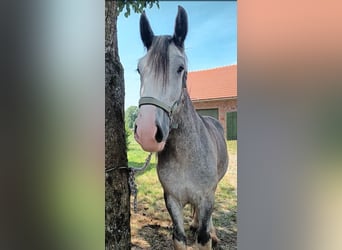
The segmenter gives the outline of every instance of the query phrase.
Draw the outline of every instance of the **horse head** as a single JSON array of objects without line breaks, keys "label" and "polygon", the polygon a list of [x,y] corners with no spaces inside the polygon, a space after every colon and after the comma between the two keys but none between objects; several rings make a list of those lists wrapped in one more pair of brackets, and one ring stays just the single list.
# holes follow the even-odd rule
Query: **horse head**
[{"label": "horse head", "polygon": [[187,14],[183,8],[179,6],[175,23],[175,27],[173,36],[164,35],[162,36],[155,36],[144,12],[140,18],[140,33],[142,41],[147,50],[146,55],[139,60],[137,70],[140,75],[141,86],[140,87],[139,111],[135,126],[135,139],[145,151],[154,152],[159,152],[163,150],[170,131],[175,125],[173,121],[173,116],[179,112],[181,102],[183,95],[183,90],[186,86],[187,65],[186,56],[184,52],[184,41],[186,37],[188,28],[187,19]]}]

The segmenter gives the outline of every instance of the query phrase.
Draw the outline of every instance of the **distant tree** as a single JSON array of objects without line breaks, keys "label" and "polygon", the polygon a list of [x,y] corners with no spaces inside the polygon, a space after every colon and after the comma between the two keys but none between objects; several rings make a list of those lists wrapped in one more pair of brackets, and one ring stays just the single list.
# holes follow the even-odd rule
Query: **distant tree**
[{"label": "distant tree", "polygon": [[121,1],[110,1],[106,0],[105,3],[105,167],[106,171],[105,178],[105,250],[127,250],[131,249],[130,215],[130,193],[128,179],[129,173],[127,167],[128,166],[125,134],[124,111],[124,81],[123,68],[119,58],[117,39],[117,18],[119,14],[124,8],[126,9],[125,16],[129,16],[131,7],[136,12],[142,12],[145,6],[152,7],[155,2],[159,8],[158,1],[133,1],[129,0]]},{"label": "distant tree", "polygon": [[125,117],[126,125],[129,129],[133,129],[135,120],[136,120],[138,113],[138,107],[136,106],[131,106],[127,108],[125,113]]}]

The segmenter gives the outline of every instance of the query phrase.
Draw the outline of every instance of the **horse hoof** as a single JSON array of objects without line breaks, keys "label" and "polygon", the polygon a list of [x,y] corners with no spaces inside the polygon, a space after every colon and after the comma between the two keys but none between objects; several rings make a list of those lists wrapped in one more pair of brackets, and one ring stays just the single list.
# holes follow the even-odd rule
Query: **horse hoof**
[{"label": "horse hoof", "polygon": [[200,250],[212,250],[212,241],[211,239],[204,245],[203,245],[199,243],[195,244],[197,245],[197,249]]},{"label": "horse hoof", "polygon": [[174,240],[174,249],[177,250],[186,250],[186,246],[185,242],[179,241],[175,239]]},{"label": "horse hoof", "polygon": [[213,249],[214,247],[218,247],[217,246],[220,241],[219,239],[215,240],[216,239],[212,239],[212,245]]},{"label": "horse hoof", "polygon": [[220,241],[216,234],[210,233],[210,234],[212,241],[212,245],[215,246],[220,242]]}]

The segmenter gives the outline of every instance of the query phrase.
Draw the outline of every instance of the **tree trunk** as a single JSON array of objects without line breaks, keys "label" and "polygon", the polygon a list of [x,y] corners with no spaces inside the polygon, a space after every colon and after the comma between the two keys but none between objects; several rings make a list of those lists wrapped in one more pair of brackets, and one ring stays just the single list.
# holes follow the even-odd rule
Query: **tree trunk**
[{"label": "tree trunk", "polygon": [[121,250],[130,249],[130,193],[128,181],[127,158],[124,119],[124,85],[123,68],[119,60],[117,41],[117,16],[116,1],[105,1],[105,166],[106,170],[113,168],[111,171],[106,171],[105,178],[105,242],[106,250]]}]

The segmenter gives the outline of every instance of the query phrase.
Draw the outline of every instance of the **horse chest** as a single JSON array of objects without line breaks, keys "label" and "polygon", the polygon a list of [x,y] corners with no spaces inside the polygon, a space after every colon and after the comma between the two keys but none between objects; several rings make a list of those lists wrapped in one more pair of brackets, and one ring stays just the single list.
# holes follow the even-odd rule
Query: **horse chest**
[{"label": "horse chest", "polygon": [[157,167],[158,175],[159,179],[163,187],[164,191],[168,193],[172,193],[178,196],[186,196],[188,192],[189,194],[189,189],[191,185],[191,182],[190,177],[188,171],[180,168],[169,168],[165,166],[163,167],[159,166]]},{"label": "horse chest", "polygon": [[158,165],[157,170],[159,179],[163,187],[164,192],[170,194],[176,198],[184,205],[188,203],[196,203],[204,193],[206,193],[210,190],[212,190],[215,184],[214,176],[207,172],[207,176],[205,177],[200,174],[200,172],[196,171],[191,167],[165,165]]},{"label": "horse chest", "polygon": [[160,164],[157,168],[159,179],[163,186],[169,188],[169,187],[182,186],[182,187],[186,186],[187,181],[189,178],[189,174],[187,170],[186,169],[178,168],[174,168],[166,166],[160,166]]}]

